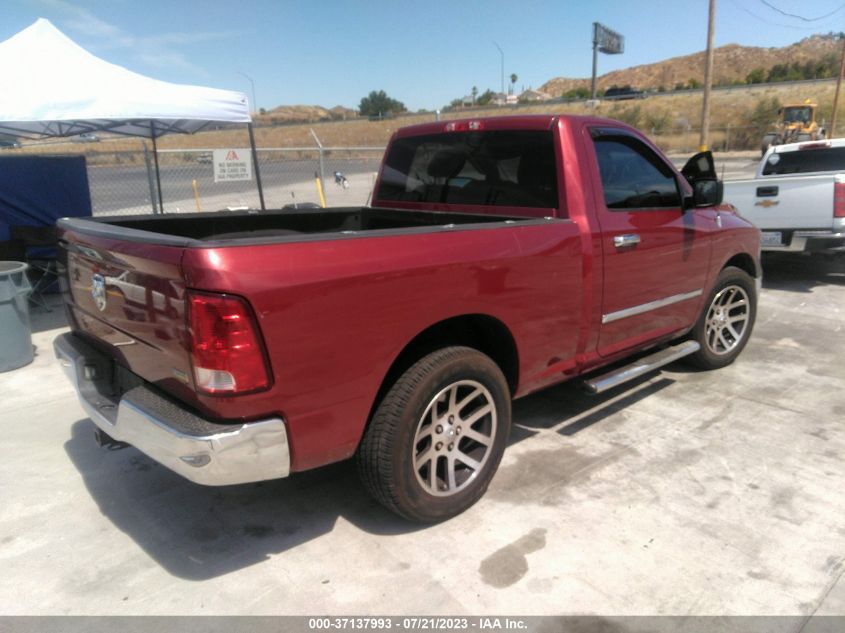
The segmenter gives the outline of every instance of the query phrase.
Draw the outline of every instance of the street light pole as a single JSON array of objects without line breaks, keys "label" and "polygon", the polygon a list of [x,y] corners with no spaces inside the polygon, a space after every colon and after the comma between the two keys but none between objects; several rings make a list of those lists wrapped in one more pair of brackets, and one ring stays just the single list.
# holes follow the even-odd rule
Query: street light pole
[{"label": "street light pole", "polygon": [[250,82],[252,91],[252,111],[257,112],[258,110],[255,95],[255,84],[253,80],[250,76],[243,72],[236,71],[241,75],[247,79]]},{"label": "street light pole", "polygon": [[504,98],[504,52],[500,46],[497,42],[493,41],[493,43],[499,51],[501,58],[501,93]]}]

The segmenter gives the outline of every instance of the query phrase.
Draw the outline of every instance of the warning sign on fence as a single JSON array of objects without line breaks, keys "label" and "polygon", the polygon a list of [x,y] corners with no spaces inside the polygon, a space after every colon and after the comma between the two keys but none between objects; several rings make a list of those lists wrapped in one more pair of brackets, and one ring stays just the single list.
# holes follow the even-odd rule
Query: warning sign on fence
[{"label": "warning sign on fence", "polygon": [[249,149],[221,149],[213,151],[214,173],[214,182],[220,182],[252,180],[252,173],[251,155]]}]

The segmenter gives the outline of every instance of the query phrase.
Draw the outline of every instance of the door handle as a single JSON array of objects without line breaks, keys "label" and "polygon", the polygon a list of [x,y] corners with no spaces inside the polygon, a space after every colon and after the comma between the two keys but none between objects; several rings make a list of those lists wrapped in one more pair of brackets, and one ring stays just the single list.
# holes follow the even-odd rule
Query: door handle
[{"label": "door handle", "polygon": [[615,248],[622,248],[639,244],[641,240],[640,236],[637,234],[626,234],[622,235],[618,235],[613,238]]}]

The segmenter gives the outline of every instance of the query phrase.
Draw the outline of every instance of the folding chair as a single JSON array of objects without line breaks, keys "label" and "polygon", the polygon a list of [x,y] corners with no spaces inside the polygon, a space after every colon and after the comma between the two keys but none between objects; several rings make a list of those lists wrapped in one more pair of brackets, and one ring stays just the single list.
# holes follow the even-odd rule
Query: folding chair
[{"label": "folding chair", "polygon": [[29,274],[32,287],[29,298],[32,303],[41,307],[46,311],[52,311],[44,295],[53,290],[58,282],[57,239],[54,226],[14,226],[10,229],[12,240],[24,245],[25,261],[29,266]]}]

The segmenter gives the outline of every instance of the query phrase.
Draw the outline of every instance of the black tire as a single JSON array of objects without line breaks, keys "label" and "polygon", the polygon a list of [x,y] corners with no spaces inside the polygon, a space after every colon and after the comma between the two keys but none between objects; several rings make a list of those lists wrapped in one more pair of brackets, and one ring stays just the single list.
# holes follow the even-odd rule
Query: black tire
[{"label": "black tire", "polygon": [[701,349],[687,358],[696,366],[703,369],[717,369],[731,364],[740,354],[751,336],[756,318],[757,306],[757,298],[754,279],[744,271],[735,267],[726,267],[720,273],[713,289],[708,297],[701,314],[691,333],[691,339],[701,344]]},{"label": "black tire", "polygon": [[[357,452],[358,473],[369,493],[388,509],[409,520],[423,522],[437,522],[456,516],[471,506],[483,496],[500,462],[510,432],[511,400],[507,383],[500,369],[489,357],[474,349],[454,346],[441,349],[425,356],[402,374],[380,403],[365,433]],[[471,456],[478,468],[461,461]],[[490,440],[486,445],[472,438]],[[440,394],[446,399],[434,400]]]}]

